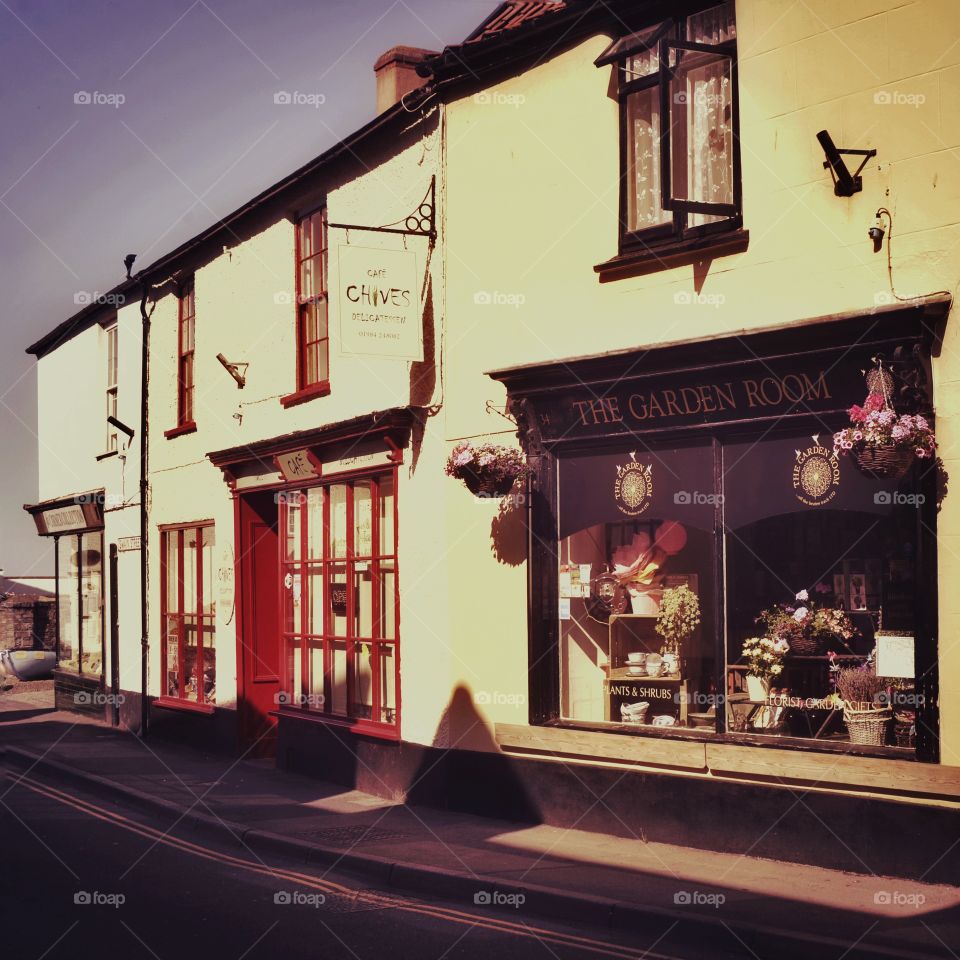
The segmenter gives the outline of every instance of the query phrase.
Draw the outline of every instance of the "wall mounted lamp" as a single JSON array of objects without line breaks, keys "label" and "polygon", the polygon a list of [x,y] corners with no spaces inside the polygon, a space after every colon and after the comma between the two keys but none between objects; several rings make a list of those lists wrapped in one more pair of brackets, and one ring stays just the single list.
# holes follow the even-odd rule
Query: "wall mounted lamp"
[{"label": "wall mounted lamp", "polygon": [[[865,150],[857,149],[837,148],[827,130],[821,130],[816,136],[825,153],[826,159],[823,166],[830,169],[832,178],[834,182],[834,192],[836,196],[849,197],[862,190],[862,179],[860,175],[868,160],[877,154],[876,149]],[[856,171],[851,175],[843,159],[843,155],[861,156],[863,159]]]}]

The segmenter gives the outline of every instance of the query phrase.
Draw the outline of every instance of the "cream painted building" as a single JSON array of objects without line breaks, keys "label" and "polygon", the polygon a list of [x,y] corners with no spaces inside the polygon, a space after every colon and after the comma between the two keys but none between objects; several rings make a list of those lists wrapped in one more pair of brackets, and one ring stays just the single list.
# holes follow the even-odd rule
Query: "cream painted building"
[{"label": "cream painted building", "polygon": [[[140,334],[139,292],[146,284],[149,304],[148,694],[151,729],[248,753],[276,752],[278,764],[393,797],[596,829],[850,866],[829,832],[786,810],[781,829],[756,841],[750,824],[789,799],[780,778],[802,788],[819,821],[841,823],[854,850],[871,844],[862,826],[892,792],[935,842],[941,817],[960,795],[960,729],[955,560],[960,548],[960,508],[949,494],[937,511],[937,474],[929,457],[870,471],[831,441],[873,383],[897,414],[923,415],[934,427],[946,472],[958,471],[956,332],[949,316],[958,273],[959,11],[941,1],[786,4],[743,0],[663,6],[639,2],[503,3],[468,40],[435,56],[401,47],[378,61],[378,119],[113,292],[138,299],[117,311],[121,328]],[[527,454],[529,475],[504,498],[477,498],[443,469],[463,441],[517,443]],[[55,421],[57,368],[72,350],[94,349],[109,309],[73,317],[72,339],[40,341],[41,436],[80,437]],[[844,715],[831,668],[861,665],[875,647],[883,690],[871,716]],[[794,630],[766,685],[750,682],[744,640]],[[699,625],[664,639],[657,617],[685,588],[697,597]],[[139,704],[139,629],[121,625],[121,687]],[[50,502],[107,480],[72,481],[44,459],[41,499]],[[885,851],[890,863],[922,860],[927,845],[904,836]],[[835,619],[831,638],[803,626],[820,609]],[[116,485],[136,483],[137,434]],[[778,606],[787,609],[775,628],[756,619]],[[805,852],[795,852],[790,830],[805,830]],[[732,806],[747,812],[740,825],[723,819]]]}]

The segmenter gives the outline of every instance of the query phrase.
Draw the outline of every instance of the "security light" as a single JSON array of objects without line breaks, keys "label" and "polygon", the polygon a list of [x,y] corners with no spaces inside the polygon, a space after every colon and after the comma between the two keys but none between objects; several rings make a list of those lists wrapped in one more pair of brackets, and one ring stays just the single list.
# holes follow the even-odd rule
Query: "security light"
[{"label": "security light", "polygon": [[[869,159],[875,156],[877,152],[874,148],[870,150],[837,148],[834,144],[832,139],[827,130],[821,130],[816,136],[825,153],[826,159],[823,166],[830,169],[834,184],[834,192],[836,196],[849,197],[862,190],[862,179],[860,174]],[[864,157],[854,174],[850,173],[841,155],[851,155]]]}]

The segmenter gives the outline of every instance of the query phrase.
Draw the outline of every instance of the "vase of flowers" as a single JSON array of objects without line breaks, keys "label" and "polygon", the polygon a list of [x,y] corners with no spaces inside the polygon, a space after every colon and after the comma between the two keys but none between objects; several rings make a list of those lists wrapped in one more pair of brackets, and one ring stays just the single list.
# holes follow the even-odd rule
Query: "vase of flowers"
[{"label": "vase of flowers", "polygon": [[785,642],[788,650],[800,655],[821,655],[829,641],[839,638],[845,641],[851,639],[855,632],[852,622],[843,610],[826,606],[810,600],[808,590],[801,590],[795,597],[795,604],[778,604],[761,612],[756,622],[764,626],[766,636],[775,641],[779,640]]},{"label": "vase of flowers", "polygon": [[760,637],[747,639],[743,642],[742,655],[748,666],[746,679],[748,696],[751,701],[760,702],[765,701],[769,693],[771,681],[779,676],[783,669],[783,660],[790,648],[788,642],[781,638]]},{"label": "vase of flowers", "polygon": [[834,449],[837,454],[849,454],[861,473],[875,479],[898,479],[906,473],[915,458],[934,459],[937,444],[933,430],[922,415],[896,414],[890,401],[890,393],[893,383],[891,374],[878,365],[867,377],[869,393],[863,406],[855,405],[849,409],[850,426],[834,434]]},{"label": "vase of flowers", "polygon": [[665,589],[661,599],[655,630],[663,639],[662,653],[678,657],[683,643],[691,636],[701,622],[701,614],[698,596],[685,585]]},{"label": "vase of flowers", "polygon": [[448,457],[445,469],[446,475],[462,480],[470,491],[477,497],[502,497],[508,493],[525,468],[525,460],[523,452],[517,448],[491,443],[476,444],[465,440],[455,446]]},{"label": "vase of flowers", "polygon": [[884,678],[877,676],[873,665],[869,662],[857,667],[839,669],[836,674],[836,686],[844,706],[844,717],[852,743],[881,745],[886,742],[887,729],[893,714],[887,694],[887,683]]}]

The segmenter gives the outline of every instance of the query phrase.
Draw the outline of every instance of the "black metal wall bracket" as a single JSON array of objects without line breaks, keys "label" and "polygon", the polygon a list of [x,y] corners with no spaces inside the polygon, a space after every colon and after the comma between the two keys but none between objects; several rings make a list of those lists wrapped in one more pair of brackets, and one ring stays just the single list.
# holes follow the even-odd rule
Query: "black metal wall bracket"
[{"label": "black metal wall bracket", "polygon": [[[836,147],[827,131],[823,130],[817,133],[817,138],[823,148],[826,158],[822,167],[830,170],[834,185],[834,192],[836,196],[849,197],[862,190],[862,179],[860,175],[868,160],[877,155],[877,149],[848,149]],[[843,155],[864,157],[856,171],[852,175],[848,170],[842,158]]]},{"label": "black metal wall bracket", "polygon": [[436,238],[436,179],[434,175],[421,203],[405,218],[383,226],[374,226],[340,223],[329,223],[328,228],[371,232],[409,236],[426,236],[433,242]]}]

